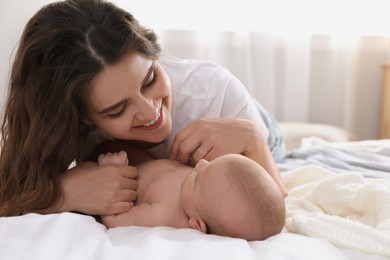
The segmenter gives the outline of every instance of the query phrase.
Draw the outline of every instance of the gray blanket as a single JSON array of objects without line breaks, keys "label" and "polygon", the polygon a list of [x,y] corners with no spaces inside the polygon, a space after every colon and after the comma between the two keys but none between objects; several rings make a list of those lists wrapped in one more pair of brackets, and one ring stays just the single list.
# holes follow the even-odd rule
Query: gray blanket
[{"label": "gray blanket", "polygon": [[310,164],[318,165],[335,172],[339,173],[351,171],[360,173],[364,176],[370,178],[390,178],[390,140],[370,140],[353,142],[337,143],[330,143],[317,138],[311,137],[303,140],[300,148],[287,152],[286,157],[277,165],[282,174],[286,171],[302,166]]}]

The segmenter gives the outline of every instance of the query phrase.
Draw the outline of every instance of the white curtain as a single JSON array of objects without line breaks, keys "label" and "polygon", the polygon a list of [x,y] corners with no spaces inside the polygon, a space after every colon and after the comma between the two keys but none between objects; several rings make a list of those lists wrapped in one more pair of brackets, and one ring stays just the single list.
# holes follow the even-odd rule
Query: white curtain
[{"label": "white curtain", "polygon": [[373,139],[378,138],[380,120],[380,105],[382,78],[382,64],[389,60],[390,15],[388,13],[388,0],[212,0],[183,1],[177,0],[154,1],[150,0],[113,0],[128,9],[143,23],[153,28],[158,32],[165,52],[184,58],[204,59],[214,61],[226,67],[243,82],[253,96],[258,100],[281,121],[293,121],[328,124],[345,128],[363,139]]},{"label": "white curtain", "polygon": [[327,35],[285,35],[257,32],[238,33],[234,32],[203,33],[195,31],[177,30],[163,30],[160,35],[160,39],[166,53],[185,58],[204,59],[214,61],[226,67],[243,82],[253,96],[258,100],[281,121],[295,121],[328,124],[338,126],[356,133],[360,138],[369,139],[377,138],[379,130],[381,86],[382,75],[381,66],[387,59],[388,47],[387,38],[383,36],[339,37]]},{"label": "white curtain", "polygon": [[[155,29],[165,52],[184,58],[204,59],[214,61],[226,67],[243,82],[253,96],[258,100],[281,121],[293,121],[329,124],[342,127],[355,133],[362,139],[373,139],[378,137],[380,114],[380,105],[382,74],[381,65],[388,61],[389,49],[390,17],[387,13],[387,0],[223,0],[185,0],[111,0],[115,3],[127,9],[143,24]],[[1,98],[4,99],[9,69],[11,54],[23,27],[31,15],[51,0],[0,0],[0,30],[2,34],[0,45],[0,68]]]}]

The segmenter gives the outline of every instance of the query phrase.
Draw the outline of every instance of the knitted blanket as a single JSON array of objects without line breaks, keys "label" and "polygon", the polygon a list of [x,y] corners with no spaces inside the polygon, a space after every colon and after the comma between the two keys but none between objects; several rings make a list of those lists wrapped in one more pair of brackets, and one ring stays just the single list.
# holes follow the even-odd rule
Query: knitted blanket
[{"label": "knitted blanket", "polygon": [[291,232],[302,234],[327,240],[340,247],[359,250],[363,252],[390,257],[390,178],[366,178],[362,174],[353,172],[336,173],[317,165],[309,165],[285,172],[282,176],[283,180],[289,193],[285,201],[287,209],[286,228]]}]

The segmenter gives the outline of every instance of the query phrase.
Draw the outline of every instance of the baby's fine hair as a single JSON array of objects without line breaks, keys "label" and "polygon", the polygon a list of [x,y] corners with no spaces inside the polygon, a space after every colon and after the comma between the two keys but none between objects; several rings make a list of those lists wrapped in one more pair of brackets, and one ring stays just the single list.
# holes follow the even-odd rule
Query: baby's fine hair
[{"label": "baby's fine hair", "polygon": [[81,160],[90,126],[86,122],[86,110],[85,97],[88,93],[88,88],[93,79],[106,67],[117,63],[128,54],[135,52],[154,60],[158,58],[161,50],[154,32],[143,26],[128,12],[104,0],[65,0],[46,5],[31,18],[25,27],[13,62],[2,130],[0,166],[0,205],[9,205],[6,210],[0,208],[0,215],[19,215],[26,211],[40,211],[54,204],[61,197],[60,174],[64,172],[74,159]]},{"label": "baby's fine hair", "polygon": [[242,156],[242,160],[228,160],[224,172],[226,177],[231,185],[229,190],[232,194],[233,200],[229,202],[231,205],[231,212],[236,211],[240,211],[240,217],[236,222],[237,226],[225,223],[214,214],[208,214],[206,222],[210,233],[226,236],[243,238],[247,240],[263,240],[281,232],[285,222],[285,207],[284,200],[278,187],[269,174],[260,166],[255,168],[250,166],[255,161],[249,163],[250,159]]}]

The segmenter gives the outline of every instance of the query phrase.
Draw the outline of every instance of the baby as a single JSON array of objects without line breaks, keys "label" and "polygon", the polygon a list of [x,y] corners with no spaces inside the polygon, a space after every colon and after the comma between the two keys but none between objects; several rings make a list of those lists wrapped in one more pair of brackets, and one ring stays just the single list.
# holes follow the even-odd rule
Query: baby
[{"label": "baby", "polygon": [[[194,168],[184,165],[172,160],[161,159],[148,161],[137,166],[138,172],[138,197],[133,207],[125,213],[109,216],[101,216],[102,221],[108,228],[133,225],[150,227],[159,226],[166,226],[178,228],[193,228],[205,233],[240,238],[250,241],[255,240],[263,240],[282,231],[285,219],[285,206],[283,197],[278,187],[271,177],[260,165],[248,158],[240,155],[229,154],[219,157],[212,161],[200,160]],[[125,152],[110,153],[99,156],[98,161],[99,165],[122,164],[127,164],[128,160]]]}]

